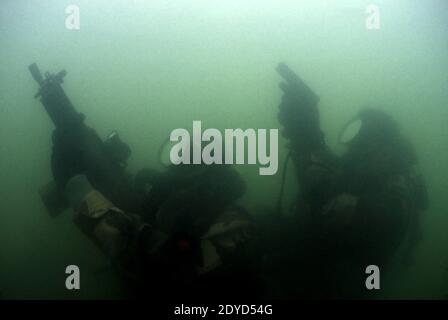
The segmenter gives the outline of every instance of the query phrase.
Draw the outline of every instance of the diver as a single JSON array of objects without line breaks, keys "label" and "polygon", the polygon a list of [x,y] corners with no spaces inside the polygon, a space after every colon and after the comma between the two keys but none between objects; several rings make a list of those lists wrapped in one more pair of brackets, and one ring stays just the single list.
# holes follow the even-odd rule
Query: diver
[{"label": "diver", "polygon": [[152,209],[157,208],[150,224],[140,215],[125,211],[117,207],[99,191],[94,189],[84,174],[78,174],[69,179],[65,189],[65,193],[70,205],[75,211],[75,222],[81,230],[109,256],[125,283],[125,290],[131,298],[156,298],[160,299],[178,297],[186,298],[217,299],[228,295],[246,297],[260,294],[261,283],[258,277],[256,250],[250,239],[253,228],[252,218],[242,207],[235,204],[236,200],[244,194],[245,186],[243,181],[235,170],[229,166],[198,166],[180,165],[171,167],[165,172],[151,171],[152,191],[150,198],[154,198]]},{"label": "diver", "polygon": [[35,62],[27,68],[39,87],[36,95],[55,127],[52,137],[51,167],[54,180],[40,190],[41,198],[52,216],[59,214],[69,205],[75,210],[75,221],[79,228],[113,260],[113,264],[122,276],[132,297],[192,297],[210,298],[231,295],[254,296],[260,292],[256,274],[256,250],[252,240],[253,227],[252,218],[236,201],[245,193],[245,185],[238,172],[228,165],[169,165],[164,172],[148,168],[142,169],[135,177],[126,170],[127,161],[131,154],[131,150],[114,131],[103,141],[94,129],[85,124],[85,115],[77,111],[62,87],[67,72],[63,70],[55,74],[47,72],[43,75]]},{"label": "diver", "polygon": [[[285,81],[280,84],[283,94],[278,114],[278,120],[282,124],[284,137],[289,140],[289,148],[300,190],[296,203],[295,230],[287,236],[283,236],[282,241],[289,241],[288,245],[280,244],[279,250],[283,250],[272,264],[270,271],[282,275],[275,278],[282,283],[276,288],[279,296],[315,298],[367,298],[372,296],[365,287],[365,268],[369,265],[378,265],[383,275],[394,256],[400,251],[408,263],[420,236],[420,216],[428,204],[427,193],[423,178],[418,170],[417,156],[411,145],[400,133],[396,122],[384,112],[376,109],[364,109],[346,125],[339,137],[347,148],[346,153],[338,158],[327,146],[319,122],[318,98],[300,78],[284,64],[279,64],[277,71]],[[286,263],[289,272],[284,271]]]}]

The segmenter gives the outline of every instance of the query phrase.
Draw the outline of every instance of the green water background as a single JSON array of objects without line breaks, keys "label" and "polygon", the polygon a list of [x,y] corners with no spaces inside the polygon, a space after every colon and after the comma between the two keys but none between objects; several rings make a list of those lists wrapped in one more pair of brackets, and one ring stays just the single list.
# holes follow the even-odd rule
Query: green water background
[{"label": "green water background", "polygon": [[[133,172],[145,166],[159,167],[156,150],[172,129],[183,127],[190,129],[193,120],[201,120],[204,128],[278,128],[276,113],[280,99],[279,78],[274,69],[279,60],[287,62],[320,96],[321,120],[328,144],[338,152],[343,151],[336,141],[338,130],[362,106],[368,104],[384,109],[398,120],[402,131],[414,144],[420,157],[421,169],[428,183],[430,206],[423,221],[424,237],[414,262],[408,270],[397,269],[394,279],[380,294],[386,298],[445,298],[448,293],[448,184],[447,180],[448,148],[448,4],[444,1],[112,1],[4,1],[0,3],[0,286],[3,298],[120,298],[119,280],[107,269],[108,261],[76,228],[69,211],[54,220],[48,216],[37,194],[37,189],[51,179],[50,158],[52,125],[39,102],[33,98],[37,87],[26,67],[36,61],[43,71],[68,70],[64,87],[76,108],[87,115],[87,121],[103,138],[114,128],[134,151],[128,167]],[[280,185],[280,172],[274,176],[258,176],[258,166],[237,166],[248,184],[248,192],[242,201],[255,215],[274,205]],[[65,265],[76,264],[81,268],[81,291],[73,292],[65,290]],[[80,7],[81,29],[76,31],[65,29],[65,9],[71,3]],[[370,2],[379,6],[381,22],[380,30],[367,30],[365,8]],[[291,165],[287,180],[286,208],[292,200],[297,189]],[[280,140],[279,167],[285,157],[285,140]]]}]

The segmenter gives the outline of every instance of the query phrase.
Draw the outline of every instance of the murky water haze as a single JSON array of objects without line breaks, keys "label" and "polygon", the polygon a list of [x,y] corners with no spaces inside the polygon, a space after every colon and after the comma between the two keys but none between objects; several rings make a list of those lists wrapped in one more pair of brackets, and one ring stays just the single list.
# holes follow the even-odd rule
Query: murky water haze
[{"label": "murky water haze", "polygon": [[[0,5],[0,128],[0,288],[4,298],[112,298],[121,296],[118,281],[107,267],[107,259],[75,228],[69,211],[54,220],[49,217],[37,194],[37,189],[51,179],[50,160],[52,125],[40,103],[33,98],[37,88],[27,69],[30,63],[37,62],[42,71],[68,70],[64,88],[75,106],[87,116],[87,121],[103,138],[113,129],[133,148],[129,168],[133,172],[145,166],[159,167],[156,151],[172,129],[183,127],[191,130],[192,120],[201,120],[204,128],[278,128],[277,107],[280,101],[279,78],[274,69],[278,62],[284,61],[304,79],[320,97],[321,122],[328,144],[339,152],[343,151],[335,140],[339,130],[361,106],[370,105],[384,109],[398,120],[403,133],[415,144],[430,193],[430,207],[424,218],[424,237],[413,265],[406,272],[398,269],[393,283],[381,296],[389,298],[444,298],[448,293],[448,202],[447,198],[448,128],[448,4],[444,1],[374,1],[380,10],[381,26],[379,30],[367,30],[365,8],[371,1],[46,1],[23,1],[3,1]],[[236,166],[247,182],[248,190],[243,202],[255,215],[260,207],[274,205],[278,192],[286,141],[280,140],[279,171],[276,176],[258,176],[258,166]],[[83,285],[80,293],[68,292],[64,287],[65,265],[76,263],[82,269]],[[76,31],[65,29],[65,7],[70,4],[79,5],[81,15],[81,29]],[[285,203],[291,203],[297,188],[290,165]]]}]

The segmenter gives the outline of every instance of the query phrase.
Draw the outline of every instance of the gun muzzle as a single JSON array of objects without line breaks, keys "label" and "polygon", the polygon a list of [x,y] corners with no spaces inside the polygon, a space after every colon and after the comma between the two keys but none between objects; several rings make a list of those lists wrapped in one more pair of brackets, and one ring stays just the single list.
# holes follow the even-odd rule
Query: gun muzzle
[{"label": "gun muzzle", "polygon": [[34,80],[40,85],[42,85],[43,79],[42,75],[36,63],[32,63],[28,68]]},{"label": "gun muzzle", "polygon": [[286,86],[282,83],[281,87],[283,91],[287,90],[288,85],[290,89],[298,93],[303,97],[306,97],[310,103],[315,104],[319,102],[319,98],[308,86],[299,76],[295,73],[284,63],[279,63],[276,69],[278,73],[286,82],[287,86]]}]

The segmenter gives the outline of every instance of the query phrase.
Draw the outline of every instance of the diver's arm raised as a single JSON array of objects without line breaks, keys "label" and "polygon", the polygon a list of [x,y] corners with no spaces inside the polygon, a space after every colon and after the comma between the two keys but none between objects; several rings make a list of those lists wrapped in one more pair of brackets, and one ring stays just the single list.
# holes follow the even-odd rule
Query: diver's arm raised
[{"label": "diver's arm raised", "polygon": [[[284,81],[279,84],[283,92],[282,100],[279,108],[278,117],[279,121],[283,126],[283,136],[289,140],[289,146],[291,150],[291,156],[295,166],[298,177],[306,202],[310,202],[309,195],[315,194],[314,189],[331,189],[335,179],[335,174],[334,169],[337,160],[327,147],[324,140],[324,136],[320,128],[318,104],[319,98],[289,67],[282,63],[277,66],[277,71],[282,77]],[[322,188],[323,184],[327,187]]]},{"label": "diver's arm raised", "polygon": [[320,148],[324,146],[324,142],[323,135],[320,129],[319,118],[319,112],[317,105],[319,101],[319,97],[284,63],[280,63],[275,70],[282,76],[284,82],[279,83],[283,93],[282,100],[279,109],[278,118],[280,122],[284,126],[283,135],[290,140],[293,151],[303,153],[309,152]]}]

